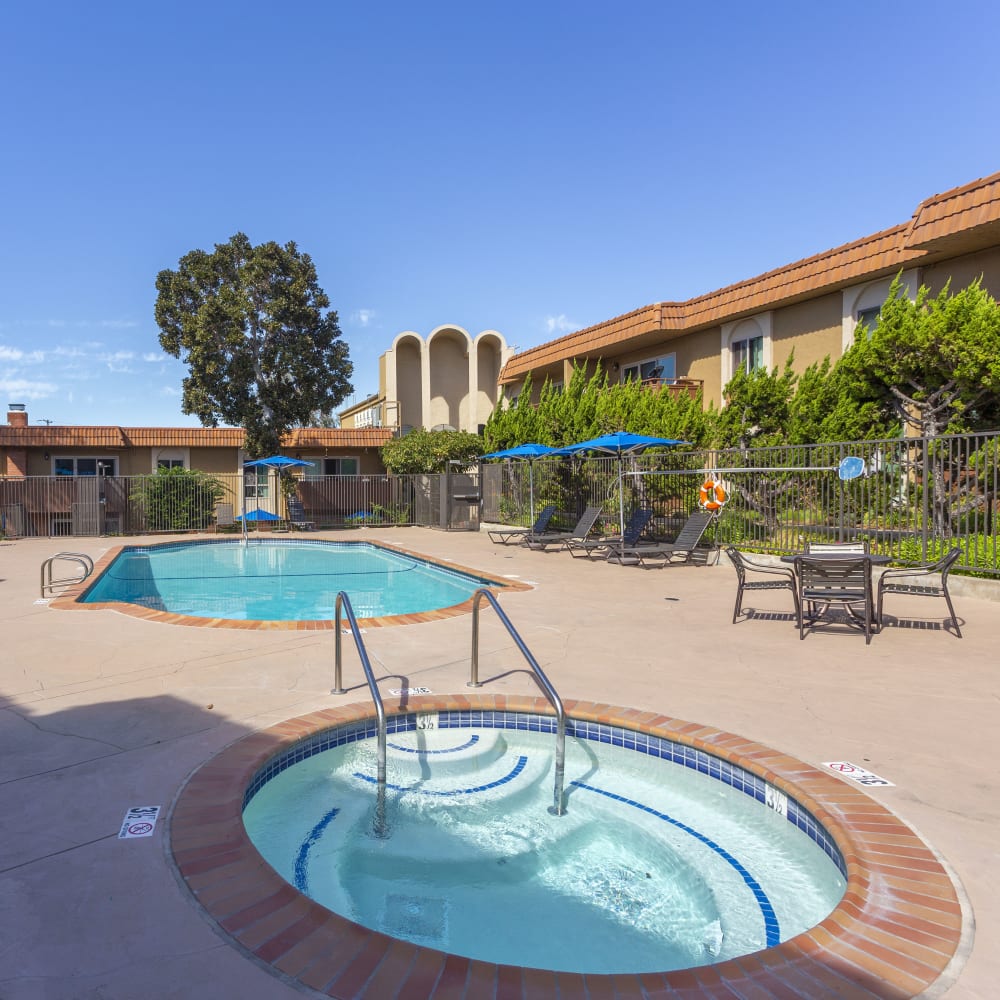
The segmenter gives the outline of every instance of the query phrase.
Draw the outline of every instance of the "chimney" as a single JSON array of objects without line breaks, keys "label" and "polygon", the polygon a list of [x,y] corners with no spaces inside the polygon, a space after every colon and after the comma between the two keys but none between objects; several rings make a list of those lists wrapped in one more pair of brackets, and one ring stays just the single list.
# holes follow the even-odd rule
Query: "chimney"
[{"label": "chimney", "polygon": [[26,405],[22,403],[10,403],[8,406],[8,426],[28,427],[28,415],[26,411]]}]

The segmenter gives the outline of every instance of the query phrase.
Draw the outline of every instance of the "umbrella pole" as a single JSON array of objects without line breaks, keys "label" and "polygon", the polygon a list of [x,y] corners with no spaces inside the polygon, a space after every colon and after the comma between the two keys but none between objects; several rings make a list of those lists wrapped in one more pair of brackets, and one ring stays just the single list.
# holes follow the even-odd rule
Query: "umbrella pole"
[{"label": "umbrella pole", "polygon": [[621,457],[619,459],[619,467],[618,486],[620,514],[620,532],[621,546],[623,553],[625,544],[624,539],[624,527],[625,525],[624,510],[623,481]]},{"label": "umbrella pole", "polygon": [[529,460],[529,497],[530,523],[533,527],[535,522],[533,487],[533,462]]}]

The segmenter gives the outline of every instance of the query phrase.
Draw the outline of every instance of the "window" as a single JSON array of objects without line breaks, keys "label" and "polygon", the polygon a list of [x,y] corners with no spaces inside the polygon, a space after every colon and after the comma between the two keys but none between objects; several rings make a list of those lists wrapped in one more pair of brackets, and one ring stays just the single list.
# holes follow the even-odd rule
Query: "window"
[{"label": "window", "polygon": [[736,341],[732,345],[733,376],[740,371],[748,373],[764,367],[763,355],[764,349],[764,340],[762,336]]},{"label": "window", "polygon": [[382,427],[382,413],[380,405],[376,405],[364,410],[360,411],[355,415],[354,426],[358,428],[373,427]]},{"label": "window", "polygon": [[352,457],[340,457],[336,458],[325,458],[323,461],[323,474],[327,476],[344,475],[355,476],[359,474],[359,459]]},{"label": "window", "polygon": [[183,459],[163,458],[157,459],[157,469],[162,469],[185,468],[185,464]]},{"label": "window", "polygon": [[869,336],[878,324],[880,317],[880,306],[867,308],[858,310],[856,316],[857,322],[857,326],[865,325],[868,329]]},{"label": "window", "polygon": [[670,354],[622,367],[621,382],[633,381],[662,380],[673,381],[676,377],[676,354]]},{"label": "window", "polygon": [[267,498],[269,494],[269,469],[265,467],[255,467],[244,470],[244,494],[246,498]]},{"label": "window", "polygon": [[113,458],[57,457],[53,459],[53,474],[57,476],[96,476],[107,477],[116,475],[117,460]]}]

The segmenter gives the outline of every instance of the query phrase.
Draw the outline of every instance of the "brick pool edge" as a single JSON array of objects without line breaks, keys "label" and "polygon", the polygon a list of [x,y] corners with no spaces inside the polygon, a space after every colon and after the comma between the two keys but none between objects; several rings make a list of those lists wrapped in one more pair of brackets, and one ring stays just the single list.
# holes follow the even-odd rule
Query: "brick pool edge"
[{"label": "brick pool edge", "polygon": [[[600,976],[526,969],[463,958],[388,937],[355,924],[305,897],[273,870],[248,839],[242,823],[242,796],[257,771],[270,759],[312,734],[373,716],[372,705],[354,704],[312,713],[243,737],[195,770],[179,793],[169,816],[168,852],[182,881],[217,928],[248,955],[274,971],[334,998],[395,995],[404,989],[425,997],[506,998],[612,996],[620,998],[782,997],[905,998],[919,995],[943,974],[956,955],[962,937],[962,912],[954,882],[932,850],[904,823],[858,787],[768,747],[711,727],[639,710],[567,700],[566,713],[576,719],[627,728],[686,744],[742,767],[781,789],[813,813],[835,840],[848,866],[845,897],[821,924],[773,948],[712,965],[670,972]],[[547,701],[527,697],[442,695],[413,697],[386,707],[387,714],[478,709],[551,715]]]}]

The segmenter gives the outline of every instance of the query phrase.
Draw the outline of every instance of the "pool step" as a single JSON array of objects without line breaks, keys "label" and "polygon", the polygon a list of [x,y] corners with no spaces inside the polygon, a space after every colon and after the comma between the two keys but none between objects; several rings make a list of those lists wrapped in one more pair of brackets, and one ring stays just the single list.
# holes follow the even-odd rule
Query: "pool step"
[{"label": "pool step", "polygon": [[486,772],[509,752],[502,730],[475,732],[464,729],[442,730],[418,730],[391,734],[387,740],[387,766],[391,781],[406,784],[431,776],[442,779],[458,776],[466,777]]}]

